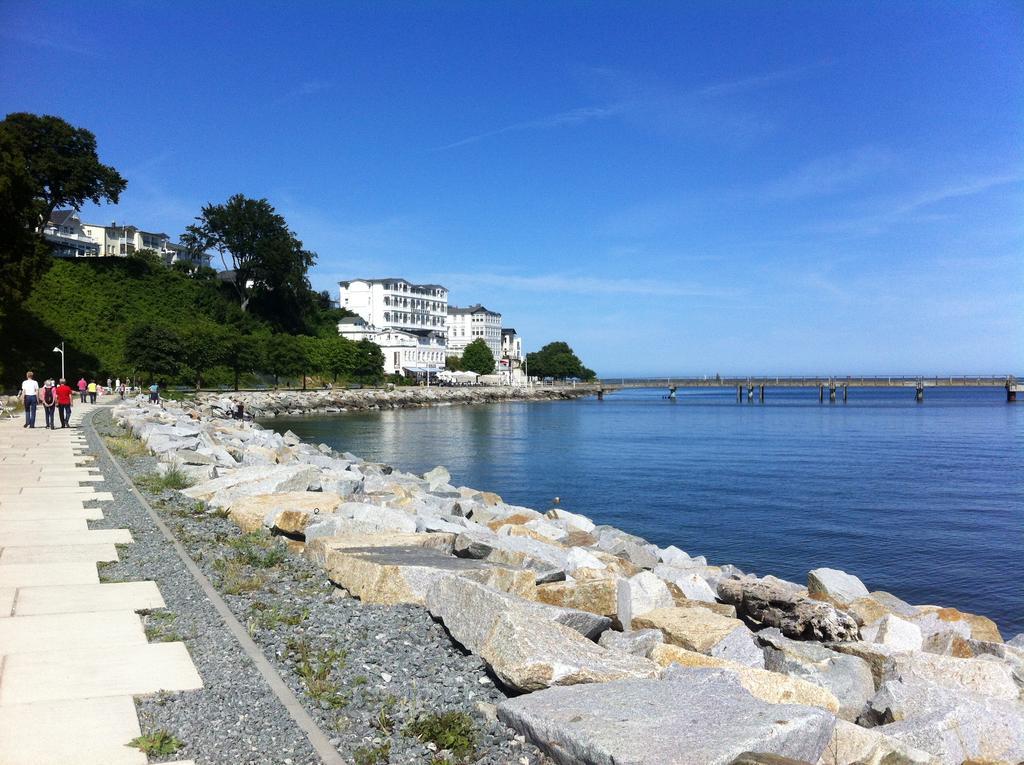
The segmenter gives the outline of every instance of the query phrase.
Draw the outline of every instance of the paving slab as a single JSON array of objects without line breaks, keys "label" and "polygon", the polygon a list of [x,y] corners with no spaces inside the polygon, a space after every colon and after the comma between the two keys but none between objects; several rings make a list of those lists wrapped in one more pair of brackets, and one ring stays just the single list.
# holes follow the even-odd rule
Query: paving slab
[{"label": "paving slab", "polygon": [[0,566],[15,564],[79,562],[113,562],[119,560],[115,544],[101,544],[40,546],[21,546],[0,548]]},{"label": "paving slab", "polygon": [[70,507],[50,506],[47,502],[40,506],[37,502],[35,506],[16,506],[0,505],[0,522],[11,520],[32,520],[69,518],[80,518],[86,520],[99,520],[104,517],[101,508]]},{"label": "paving slab", "polygon": [[24,703],[61,699],[153,694],[162,690],[177,691],[200,689],[203,685],[184,644],[180,642],[14,654],[5,658],[3,675],[0,679],[0,705]]},{"label": "paving slab", "polygon": [[126,744],[141,734],[133,699],[127,695],[114,697],[76,700],[62,700],[0,706],[0,764],[9,765],[147,765],[146,754]]},{"label": "paving slab", "polygon": [[114,544],[127,544],[133,542],[130,531],[126,529],[91,529],[83,531],[44,532],[35,533],[19,532],[0,533],[0,546],[4,547],[97,544],[107,543]]},{"label": "paving slab", "polygon": [[155,581],[139,581],[66,586],[18,587],[14,612],[15,616],[43,614],[152,610],[166,607]]},{"label": "paving slab", "polygon": [[94,563],[81,561],[68,563],[38,563],[0,565],[0,587],[42,586],[91,584],[99,583],[98,573]]},{"label": "paving slab", "polygon": [[17,588],[11,587],[0,587],[0,618],[9,617],[13,610]]},{"label": "paving slab", "polygon": [[88,530],[88,526],[85,518],[49,518],[27,519],[11,519],[0,515],[0,538],[6,533],[23,531],[30,532],[56,532]]},{"label": "paving slab", "polygon": [[4,619],[0,619],[0,657],[5,657],[5,663],[11,656],[40,652],[146,644],[147,640],[139,616],[131,610],[81,613],[55,613],[19,616],[17,612],[21,589],[15,603],[15,615]]}]

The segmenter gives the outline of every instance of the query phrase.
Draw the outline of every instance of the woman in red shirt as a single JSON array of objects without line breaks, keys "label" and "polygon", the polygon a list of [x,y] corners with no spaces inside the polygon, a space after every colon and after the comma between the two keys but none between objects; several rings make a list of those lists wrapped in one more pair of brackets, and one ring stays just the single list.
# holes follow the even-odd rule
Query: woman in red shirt
[{"label": "woman in red shirt", "polygon": [[62,428],[69,427],[73,396],[73,392],[70,386],[67,385],[65,379],[61,378],[58,385],[55,390],[57,406]]}]

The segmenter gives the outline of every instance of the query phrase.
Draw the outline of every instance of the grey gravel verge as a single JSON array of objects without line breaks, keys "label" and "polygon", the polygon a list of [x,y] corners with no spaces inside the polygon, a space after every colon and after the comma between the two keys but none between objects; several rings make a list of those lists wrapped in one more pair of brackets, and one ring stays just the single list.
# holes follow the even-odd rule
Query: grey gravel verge
[{"label": "grey gravel verge", "polygon": [[[373,606],[346,597],[326,580],[321,570],[296,555],[275,555],[275,566],[261,567],[241,563],[247,537],[231,522],[214,514],[198,512],[195,503],[171,490],[155,495],[139,488],[202,570],[284,680],[345,759],[359,764],[420,763],[427,765],[468,762],[496,765],[548,763],[540,752],[494,718],[494,706],[505,698],[479,658],[462,651],[424,609],[414,606]],[[204,691],[139,702],[145,728],[165,728],[187,743],[174,757],[192,757],[201,763],[302,763],[319,761],[280,704],[256,703],[264,697],[251,684],[270,694],[250,663],[241,674],[241,652],[211,608],[183,568],[175,573],[171,558],[178,559],[104,458],[98,462],[116,501],[103,504],[108,519],[93,526],[131,527],[137,544],[123,548],[122,561],[102,570],[109,579],[156,578],[174,619],[162,619],[151,626],[158,631],[183,636],[208,687]],[[418,740],[405,728],[424,714],[463,713],[472,719],[475,752],[462,760],[430,742]],[[157,460],[147,456],[117,460],[133,481],[156,470]],[[88,430],[91,444],[101,434],[124,434],[112,423],[109,411],[97,411]],[[162,576],[135,563],[148,547],[169,576]],[[226,568],[251,591],[225,594]],[[134,504],[133,513],[117,506]],[[260,555],[276,548],[255,548]],[[211,705],[203,696],[216,697],[216,703]]]}]

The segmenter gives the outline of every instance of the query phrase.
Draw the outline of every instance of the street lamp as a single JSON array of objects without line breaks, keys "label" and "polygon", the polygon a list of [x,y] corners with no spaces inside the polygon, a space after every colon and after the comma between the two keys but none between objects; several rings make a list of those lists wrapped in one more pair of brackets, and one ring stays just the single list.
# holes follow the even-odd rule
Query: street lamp
[{"label": "street lamp", "polygon": [[62,341],[59,347],[54,347],[53,352],[60,353],[61,357],[61,378],[65,378],[65,361],[64,342]]}]

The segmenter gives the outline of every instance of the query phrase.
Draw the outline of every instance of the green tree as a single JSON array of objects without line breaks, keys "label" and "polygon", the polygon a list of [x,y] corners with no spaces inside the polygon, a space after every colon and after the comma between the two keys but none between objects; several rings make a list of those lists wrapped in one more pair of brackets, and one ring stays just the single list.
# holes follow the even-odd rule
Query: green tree
[{"label": "green tree", "polygon": [[275,377],[275,385],[279,384],[280,377],[296,377],[305,373],[308,363],[304,342],[296,336],[280,333],[268,336],[265,347],[265,361],[266,369]]},{"label": "green tree", "polygon": [[180,373],[193,381],[197,390],[201,388],[204,378],[214,366],[224,363],[226,355],[226,332],[219,327],[207,325],[195,325],[181,333],[182,351]]},{"label": "green tree", "polygon": [[547,344],[537,352],[527,354],[527,366],[530,374],[534,376],[561,379],[576,377],[586,380],[590,380],[596,377],[594,371],[585,367],[567,343],[560,341]]},{"label": "green tree", "polygon": [[350,375],[356,364],[358,351],[355,342],[336,336],[334,337],[321,339],[322,344],[321,349],[323,356],[323,371],[331,375],[334,382],[338,381],[339,375]]},{"label": "green tree", "polygon": [[495,359],[490,349],[482,338],[477,338],[467,345],[462,354],[461,365],[463,369],[483,375],[493,374],[495,367]]},{"label": "green tree", "polygon": [[74,127],[59,117],[34,115],[27,113],[11,113],[0,124],[0,141],[7,151],[13,151],[23,159],[24,167],[32,185],[33,199],[33,230],[38,234],[42,233],[56,208],[61,206],[79,210],[87,200],[99,205],[104,199],[116,204],[127,183],[114,168],[103,164],[98,160],[96,140],[93,133],[83,128]]},{"label": "green tree", "polygon": [[462,371],[462,358],[456,355],[446,356],[445,363],[445,369],[449,371]]},{"label": "green tree", "polygon": [[231,282],[243,312],[252,307],[274,325],[289,331],[305,330],[305,318],[313,306],[313,298],[307,276],[308,269],[315,263],[315,254],[303,248],[302,243],[288,227],[285,220],[266,199],[254,200],[237,193],[221,205],[210,204],[203,207],[197,223],[188,227],[180,239],[189,252],[196,254],[212,249],[220,254],[225,268],[230,264],[235,276]]},{"label": "green tree", "polygon": [[252,373],[264,366],[264,342],[259,338],[253,335],[239,333],[234,329],[227,333],[223,348],[223,363],[232,371],[234,378],[234,390],[239,390],[239,378],[242,373]]},{"label": "green tree", "polygon": [[128,332],[125,343],[125,355],[130,368],[147,372],[150,383],[158,377],[175,377],[178,373],[185,348],[181,337],[177,331],[168,326],[156,324],[142,324],[136,326]]},{"label": "green tree", "polygon": [[353,364],[350,374],[354,377],[363,381],[377,381],[383,378],[384,356],[381,347],[366,338],[355,343],[355,351]]}]

